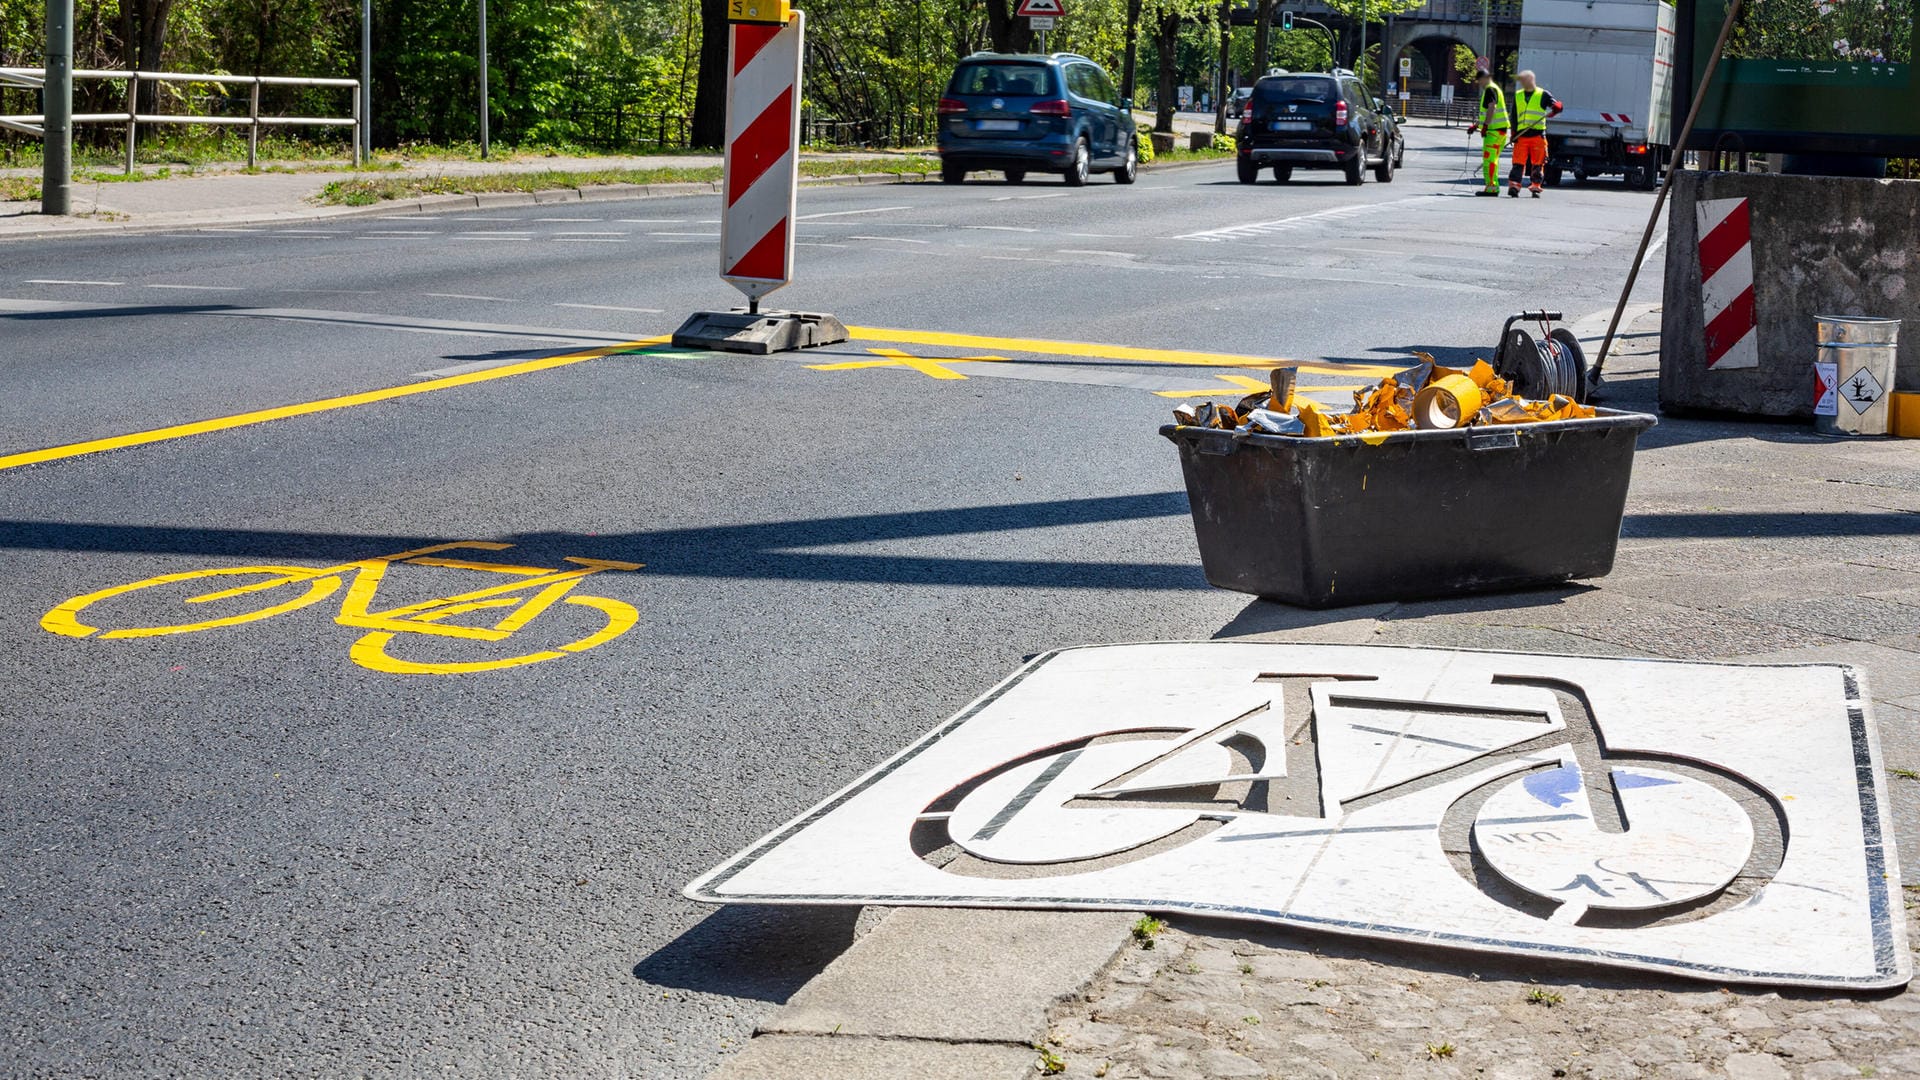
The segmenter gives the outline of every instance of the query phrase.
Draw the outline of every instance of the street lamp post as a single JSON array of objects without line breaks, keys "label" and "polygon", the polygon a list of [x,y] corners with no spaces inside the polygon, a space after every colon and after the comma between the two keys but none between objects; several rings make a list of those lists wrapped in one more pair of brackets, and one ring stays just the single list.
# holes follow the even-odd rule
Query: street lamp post
[{"label": "street lamp post", "polygon": [[480,152],[483,159],[489,155],[489,126],[488,82],[489,76],[487,38],[487,0],[479,0],[479,96],[480,114],[479,118]]},{"label": "street lamp post", "polygon": [[360,78],[361,85],[360,106],[360,117],[361,161],[371,162],[372,142],[370,117],[372,110],[371,85],[371,36],[372,0],[362,0],[361,9],[360,45],[361,49]]},{"label": "street lamp post", "polygon": [[70,198],[72,117],[72,0],[47,0],[45,7],[45,52],[42,97],[43,171],[41,206],[43,214],[66,215],[72,211]]}]

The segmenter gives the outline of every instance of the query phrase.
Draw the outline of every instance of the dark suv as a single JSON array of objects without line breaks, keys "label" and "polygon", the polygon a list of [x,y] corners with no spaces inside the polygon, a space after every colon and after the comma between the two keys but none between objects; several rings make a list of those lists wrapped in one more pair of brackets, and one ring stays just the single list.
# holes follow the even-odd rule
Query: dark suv
[{"label": "dark suv", "polygon": [[1239,181],[1254,184],[1262,167],[1271,166],[1278,182],[1290,181],[1294,169],[1337,169],[1343,171],[1349,184],[1361,185],[1369,168],[1380,182],[1392,181],[1398,151],[1393,124],[1383,117],[1353,73],[1339,69],[1327,74],[1274,74],[1258,79],[1243,113],[1237,137]]},{"label": "dark suv", "polygon": [[1021,182],[1029,171],[1061,172],[1069,185],[1080,186],[1095,172],[1111,172],[1119,183],[1133,183],[1138,167],[1137,135],[1132,116],[1104,70],[1087,58],[1073,54],[1019,55],[978,53],[961,61],[937,107],[939,115],[938,143],[944,183],[961,183],[970,170],[1001,169],[1010,182]]}]

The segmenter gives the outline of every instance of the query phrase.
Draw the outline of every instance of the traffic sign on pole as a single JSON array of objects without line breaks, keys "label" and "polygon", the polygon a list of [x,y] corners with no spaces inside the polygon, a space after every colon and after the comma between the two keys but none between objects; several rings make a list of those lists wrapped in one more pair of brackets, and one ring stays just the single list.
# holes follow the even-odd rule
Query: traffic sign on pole
[{"label": "traffic sign on pole", "polygon": [[1059,17],[1065,14],[1063,0],[1022,0],[1016,11],[1016,17]]},{"label": "traffic sign on pole", "polygon": [[1399,68],[1400,76],[1404,79],[1410,77],[1412,73],[1412,59],[1408,57],[1402,57],[1399,61]]},{"label": "traffic sign on pole", "polygon": [[760,311],[760,300],[792,280],[805,14],[789,8],[789,0],[729,0],[729,79],[726,112],[720,276],[748,297],[747,311],[695,313],[672,337],[675,345],[757,353],[776,352],[848,340],[844,326],[830,314]]},{"label": "traffic sign on pole", "polygon": [[1057,20],[1055,16],[1028,16],[1029,27],[1036,31],[1049,31],[1055,29]]}]

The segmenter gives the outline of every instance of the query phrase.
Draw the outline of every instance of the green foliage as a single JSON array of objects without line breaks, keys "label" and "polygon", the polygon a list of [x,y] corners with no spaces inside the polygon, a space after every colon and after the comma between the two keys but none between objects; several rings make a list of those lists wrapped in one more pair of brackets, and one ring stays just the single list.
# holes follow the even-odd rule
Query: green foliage
[{"label": "green foliage", "polygon": [[1064,1058],[1045,1045],[1036,1045],[1035,1048],[1039,1056],[1035,1064],[1036,1068],[1041,1075],[1048,1076],[1057,1075],[1065,1071],[1067,1064]]},{"label": "green foliage", "polygon": [[1151,163],[1155,157],[1155,152],[1150,135],[1151,125],[1142,124],[1137,126],[1136,142],[1139,156],[1139,163],[1143,165]]},{"label": "green foliage", "polygon": [[1211,148],[1216,152],[1223,155],[1233,155],[1237,149],[1236,139],[1230,134],[1215,134]]},{"label": "green foliage", "polygon": [[1152,949],[1158,935],[1166,929],[1166,921],[1150,916],[1141,916],[1132,925],[1130,931],[1132,938],[1144,949]]},{"label": "green foliage", "polygon": [[1728,57],[1817,61],[1847,60],[1863,63],[1911,63],[1915,0],[1747,0],[1727,52]]},{"label": "green foliage", "polygon": [[[436,195],[555,190],[619,184],[637,185],[718,181],[722,175],[720,164],[704,166],[600,169],[581,171],[557,170],[453,176],[409,176],[344,179],[329,182],[314,200],[324,205],[364,206],[386,201]],[[883,158],[855,158],[801,161],[799,170],[804,177],[833,177],[859,174],[928,175],[938,172],[938,160],[917,156],[891,156]]]}]

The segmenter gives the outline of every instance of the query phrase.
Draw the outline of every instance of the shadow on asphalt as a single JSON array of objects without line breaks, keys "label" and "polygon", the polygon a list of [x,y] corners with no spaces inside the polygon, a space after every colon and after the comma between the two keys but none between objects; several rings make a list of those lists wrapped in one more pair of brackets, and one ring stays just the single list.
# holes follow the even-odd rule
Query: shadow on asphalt
[{"label": "shadow on asphalt", "polygon": [[860,906],[800,906],[726,905],[635,965],[633,977],[656,986],[782,1004],[853,943]]},{"label": "shadow on asphalt", "polygon": [[[1190,590],[1206,588],[1197,564],[994,558],[1003,547],[995,537],[1011,531],[1188,516],[1185,493],[1169,492],[678,529],[596,534],[542,532],[486,537],[468,537],[214,529],[92,523],[0,521],[0,549],[111,552],[344,561],[381,556],[452,539],[500,540],[516,545],[516,558],[583,556],[644,561],[647,574],[690,577],[1011,587]],[[979,534],[971,549],[952,556],[911,556],[800,551],[796,548]]]}]

